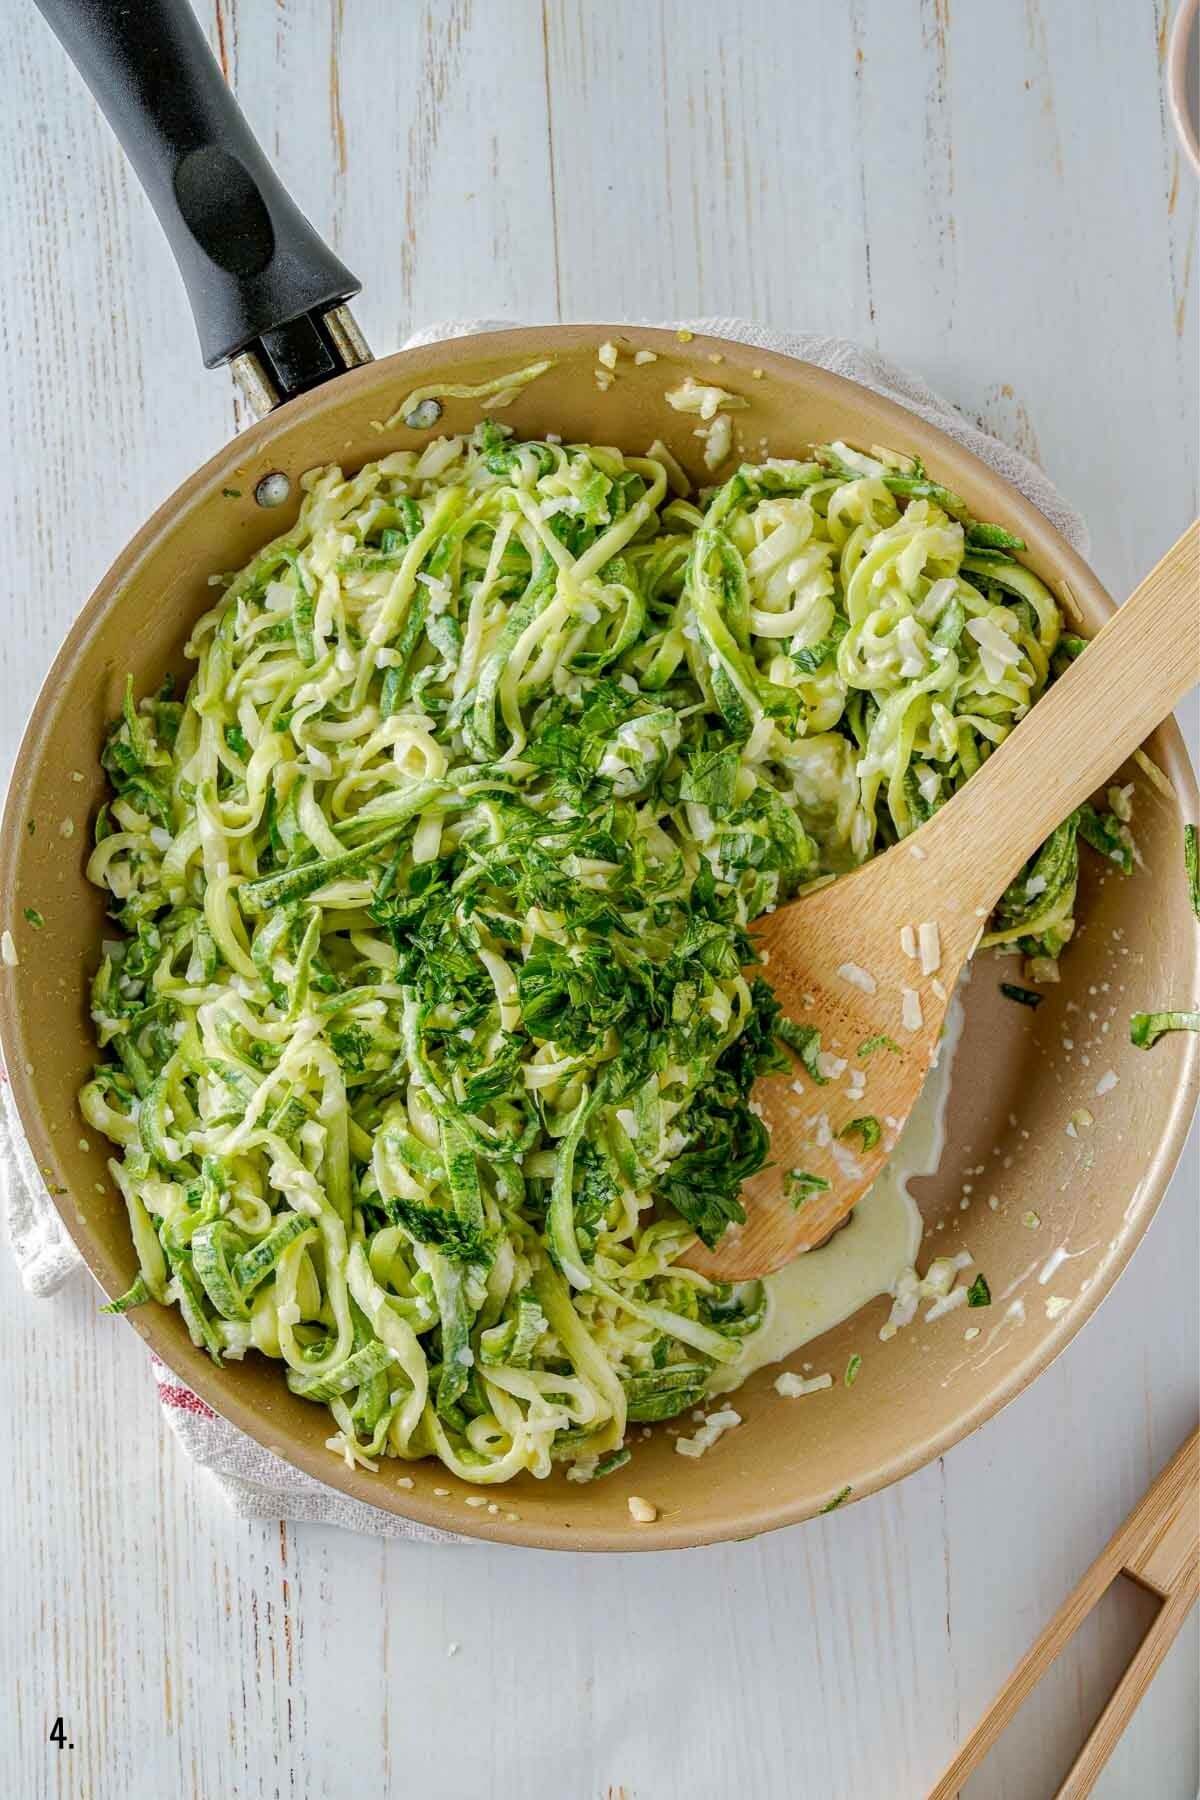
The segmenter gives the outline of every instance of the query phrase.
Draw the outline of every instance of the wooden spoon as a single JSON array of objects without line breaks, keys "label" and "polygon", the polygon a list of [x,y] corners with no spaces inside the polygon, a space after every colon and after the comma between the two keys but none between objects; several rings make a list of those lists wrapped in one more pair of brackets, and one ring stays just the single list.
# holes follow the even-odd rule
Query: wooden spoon
[{"label": "wooden spoon", "polygon": [[[1051,832],[1121,764],[1200,677],[1200,524],[1195,522],[966,785],[913,836],[852,873],[758,921],[753,933],[786,1018],[820,1030],[823,1050],[846,1060],[843,1073],[819,1087],[803,1072],[760,1079],[754,1094],[772,1134],[771,1164],[742,1189],[747,1223],[727,1230],[714,1251],[697,1245],[683,1260],[719,1280],[741,1280],[769,1273],[825,1239],[875,1181],[935,1059],[949,1000],[1000,893]],[[845,1092],[851,1070],[862,1070],[867,1086],[856,1101]],[[887,1041],[864,1054],[869,1039]]]}]

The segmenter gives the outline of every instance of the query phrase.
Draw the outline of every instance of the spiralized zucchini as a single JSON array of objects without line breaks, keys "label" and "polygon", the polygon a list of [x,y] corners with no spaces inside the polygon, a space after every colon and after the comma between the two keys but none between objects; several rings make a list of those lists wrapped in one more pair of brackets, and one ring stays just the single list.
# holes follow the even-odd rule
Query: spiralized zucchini
[{"label": "spiralized zucchini", "polygon": [[[737,1192],[770,1149],[749,1094],[757,1073],[791,1066],[769,986],[751,973],[747,925],[758,913],[910,832],[975,770],[1044,688],[1061,641],[1058,608],[1000,528],[978,525],[914,463],[823,446],[807,461],[746,466],[700,503],[671,498],[661,462],[595,447],[517,441],[491,421],[474,433],[391,454],[349,478],[332,466],[310,473],[298,522],[234,577],[192,635],[186,697],[127,698],[102,755],[115,795],[98,816],[88,875],[108,890],[123,939],[105,945],[91,1000],[102,1061],[80,1099],[87,1121],[111,1139],[141,1273],[118,1309],[149,1299],[179,1305],[192,1338],[218,1360],[254,1350],[282,1361],[291,1390],[331,1410],[334,1449],[352,1462],[432,1456],[477,1483],[572,1462],[579,1477],[616,1465],[629,1422],[667,1418],[694,1405],[764,1316],[762,1284],[722,1287],[677,1264],[683,1250],[742,1216]],[[994,935],[1049,963],[1070,933],[1079,822],[1071,821],[1004,897]],[[811,1042],[792,1030],[808,1078],[822,1080]]]}]

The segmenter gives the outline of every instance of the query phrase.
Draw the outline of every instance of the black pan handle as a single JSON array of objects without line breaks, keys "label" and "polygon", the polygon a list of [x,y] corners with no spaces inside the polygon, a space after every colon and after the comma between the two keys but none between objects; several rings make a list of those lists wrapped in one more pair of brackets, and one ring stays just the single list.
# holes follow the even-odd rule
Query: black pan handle
[{"label": "black pan handle", "polygon": [[206,367],[228,362],[259,413],[371,357],[344,303],[361,285],[316,233],[277,179],[219,69],[188,0],[36,0],[39,9],[78,68],[129,158],[168,238],[188,294]]}]

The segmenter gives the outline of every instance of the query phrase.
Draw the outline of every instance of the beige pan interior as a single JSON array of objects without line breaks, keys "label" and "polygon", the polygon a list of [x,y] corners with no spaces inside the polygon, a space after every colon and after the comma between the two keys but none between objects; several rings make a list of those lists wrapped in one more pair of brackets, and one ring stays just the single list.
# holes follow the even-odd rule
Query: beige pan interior
[{"label": "beige pan interior", "polygon": [[[516,1544],[599,1550],[679,1547],[750,1535],[810,1516],[848,1488],[856,1499],[920,1466],[983,1422],[1048,1364],[1105,1296],[1149,1223],[1181,1146],[1194,1096],[1199,1045],[1190,1033],[1164,1039],[1149,1055],[1128,1044],[1129,1011],[1194,1001],[1198,936],[1183,881],[1182,823],[1197,810],[1196,786],[1177,728],[1168,724],[1148,746],[1178,800],[1133,768],[1136,834],[1145,865],[1127,880],[1085,855],[1077,938],[1062,961],[1063,979],[1035,1014],[1000,997],[997,983],[1017,966],[984,957],[970,986],[941,1172],[918,1189],[938,1255],[968,1247],[997,1297],[992,1309],[913,1324],[884,1347],[875,1338],[888,1306],[879,1300],[803,1354],[838,1373],[854,1349],[866,1358],[859,1381],[794,1401],[776,1395],[770,1369],[750,1379],[736,1401],[745,1422],[697,1463],[678,1456],[664,1431],[637,1445],[631,1466],[591,1486],[523,1478],[496,1493],[510,1519],[462,1504],[469,1489],[433,1462],[352,1473],[326,1449],[328,1413],[289,1394],[278,1365],[254,1358],[219,1369],[190,1343],[179,1311],[146,1306],[129,1320],[166,1363],[222,1414],[288,1460],[360,1499],[427,1523]],[[100,895],[83,880],[91,818],[104,793],[96,755],[129,670],[142,692],[176,669],[191,621],[211,604],[210,574],[235,569],[295,517],[295,502],[268,512],[254,503],[255,483],[275,469],[294,477],[333,460],[349,467],[435,434],[376,428],[418,384],[477,383],[550,352],[557,363],[501,415],[520,433],[604,443],[639,453],[660,436],[697,481],[706,479],[694,417],[671,411],[663,396],[688,371],[745,395],[751,406],[734,420],[748,454],[792,455],[831,437],[915,452],[982,517],[1002,522],[1028,540],[1028,560],[1090,634],[1112,605],[1096,578],[1033,507],[944,435],[859,387],[781,355],[648,329],[587,326],[514,331],[413,350],[350,373],[250,428],[180,489],[141,531],[86,605],[47,678],[19,754],[0,845],[0,922],[12,932],[21,960],[0,970],[0,1036],[21,1119],[70,1232],[106,1294],[123,1292],[136,1270],[123,1203],[105,1172],[106,1145],[84,1147],[75,1093],[94,1060],[85,997],[105,924]],[[1111,1024],[1089,1066],[1061,1051],[1071,1002]],[[636,367],[624,353],[609,391],[596,386],[596,348],[604,339],[657,351],[658,361]],[[480,402],[448,400],[438,430],[467,429],[481,414]],[[634,1526],[626,1505],[631,1492],[650,1498],[661,1514],[652,1526]],[[1046,1287],[1036,1275],[1060,1245],[1075,1256]],[[983,1163],[969,1211],[958,1204],[968,1169]],[[1085,1106],[1096,1124],[1069,1136],[1067,1121]],[[1049,1293],[1071,1297],[1067,1310],[1047,1318]],[[1098,1100],[1095,1084],[1111,1068],[1119,1084]],[[45,915],[37,932],[22,917],[28,905]],[[1024,1322],[1007,1309],[1023,1298]],[[966,1343],[964,1323],[983,1327]]]}]

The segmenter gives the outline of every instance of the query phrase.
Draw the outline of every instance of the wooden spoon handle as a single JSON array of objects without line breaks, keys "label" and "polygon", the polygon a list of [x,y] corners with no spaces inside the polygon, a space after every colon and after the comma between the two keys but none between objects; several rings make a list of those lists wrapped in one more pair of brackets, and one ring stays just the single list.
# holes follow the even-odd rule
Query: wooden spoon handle
[{"label": "wooden spoon handle", "polygon": [[960,898],[989,904],[1058,824],[1110,776],[1200,678],[1200,521],[1192,524],[1075,661],[955,797],[920,832],[932,867],[961,870],[965,889]]}]

